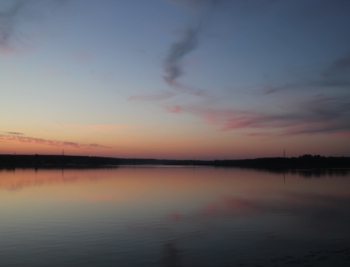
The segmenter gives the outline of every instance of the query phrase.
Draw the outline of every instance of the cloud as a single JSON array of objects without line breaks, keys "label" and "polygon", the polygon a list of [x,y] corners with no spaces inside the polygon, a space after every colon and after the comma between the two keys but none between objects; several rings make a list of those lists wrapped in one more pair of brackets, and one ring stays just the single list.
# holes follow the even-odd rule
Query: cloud
[{"label": "cloud", "polygon": [[73,125],[60,125],[60,127],[68,128],[72,129],[76,129],[85,132],[91,132],[108,131],[119,130],[129,128],[132,126],[128,125],[102,125],[98,124],[92,125],[83,125],[75,124]]},{"label": "cloud", "polygon": [[164,70],[166,74],[163,79],[170,85],[173,85],[173,83],[179,76],[183,74],[181,63],[182,58],[187,54],[196,48],[198,45],[197,35],[199,31],[199,28],[195,29],[190,28],[184,31],[180,39],[172,44],[170,48],[169,52],[164,62]]},{"label": "cloud", "polygon": [[184,57],[191,52],[197,48],[199,44],[198,36],[202,28],[206,26],[207,19],[213,11],[215,6],[224,0],[205,0],[201,1],[197,0],[177,0],[179,1],[172,1],[188,7],[199,8],[202,10],[202,13],[197,21],[194,26],[188,27],[182,31],[178,40],[173,42],[170,46],[169,51],[164,61],[163,65],[163,69],[165,73],[163,77],[164,81],[171,87],[180,91],[184,93],[188,93],[199,96],[203,95],[205,92],[204,90],[195,88],[190,86],[183,85],[182,83],[178,82],[178,78],[185,73],[182,62]]},{"label": "cloud", "polygon": [[[261,97],[261,90],[267,98],[279,92],[284,92],[289,95],[294,95],[296,90],[300,93],[300,97],[288,100],[283,109],[266,111],[259,111],[257,107],[237,108],[233,105],[229,108],[215,108],[226,102],[225,96],[217,96],[215,104],[208,101],[204,104],[200,102],[190,104],[176,103],[164,107],[166,112],[176,114],[191,114],[224,131],[231,131],[238,130],[244,135],[252,137],[277,137],[290,135],[311,134],[340,134],[350,138],[350,95],[345,90],[350,88],[350,53],[347,53],[324,68],[303,71],[300,76],[291,78],[288,82],[273,82],[268,85],[257,85],[250,89],[258,92]],[[220,5],[219,13],[225,12],[235,18],[251,17],[269,11],[272,4],[278,9],[285,8],[279,4],[280,0],[242,1],[229,1],[221,0],[217,1],[203,0],[173,0],[172,2],[186,9],[197,12],[193,18],[195,23],[181,31],[178,39],[171,43],[163,64],[163,80],[178,93],[182,93],[200,96],[209,96],[205,90],[182,84],[180,78],[186,73],[183,62],[186,57],[200,46],[200,37],[211,21],[217,6]],[[140,95],[139,97],[131,96],[128,100],[149,101],[163,100],[162,96],[152,95]],[[324,92],[324,95],[309,95],[317,90]],[[240,92],[247,93],[246,88],[240,88]],[[316,2],[305,6],[315,7]],[[304,99],[300,99],[303,93],[305,95]],[[284,10],[288,13],[296,11]],[[255,92],[252,97],[257,97]],[[323,7],[322,12],[327,9]]]},{"label": "cloud", "polygon": [[0,140],[5,141],[9,141],[25,143],[29,143],[34,144],[51,146],[60,147],[68,147],[80,149],[85,149],[104,148],[110,148],[110,147],[97,144],[84,144],[75,142],[65,141],[60,141],[45,139],[39,138],[27,137],[12,135],[0,135]]},{"label": "cloud", "polygon": [[163,75],[164,81],[170,86],[180,92],[200,96],[204,96],[207,94],[205,90],[190,86],[185,85],[178,81],[179,77],[185,74],[183,66],[183,58],[196,49],[199,45],[199,35],[210,23],[219,6],[224,7],[232,13],[247,13],[246,10],[252,10],[258,8],[267,7],[277,0],[249,1],[243,1],[213,0],[172,0],[173,3],[185,8],[186,9],[198,11],[194,24],[181,32],[179,39],[171,43],[168,53],[163,63],[163,68],[165,75]]},{"label": "cloud", "polygon": [[339,76],[343,76],[343,78],[345,74],[348,81],[348,86],[347,84],[348,87],[350,83],[349,79],[350,75],[350,53],[347,53],[349,54],[343,56],[343,57],[336,60],[333,63],[328,70],[326,70],[323,74],[324,77],[327,78],[335,78],[333,77],[339,78]]},{"label": "cloud", "polygon": [[180,114],[187,113],[192,114],[201,118],[208,123],[217,127],[224,131],[235,130],[249,130],[250,132],[244,135],[254,137],[271,136],[280,136],[302,134],[324,134],[345,133],[350,136],[350,95],[331,96],[319,95],[314,97],[306,100],[287,112],[283,113],[265,113],[261,112],[236,109],[216,109],[208,107],[198,106],[175,105],[166,107],[167,112]]},{"label": "cloud", "polygon": [[86,131],[92,132],[95,131],[107,131],[118,130],[127,128],[131,127],[128,125],[90,125],[86,126]]},{"label": "cloud", "polygon": [[25,42],[24,41],[27,35],[19,29],[22,23],[27,23],[30,18],[32,19],[40,17],[48,10],[53,10],[60,7],[69,1],[65,0],[49,0],[41,2],[45,4],[45,9],[40,9],[39,5],[35,5],[40,2],[37,0],[25,1],[27,0],[16,0],[14,1],[0,2],[0,55],[2,55],[18,53],[20,49],[18,48],[25,46]]},{"label": "cloud", "polygon": [[172,92],[166,91],[162,91],[157,93],[151,94],[147,94],[133,95],[128,98],[128,101],[148,102],[165,100],[170,98],[174,96],[175,94]]},{"label": "cloud", "polygon": [[314,71],[306,77],[302,77],[300,80],[296,81],[289,82],[285,84],[281,85],[275,85],[263,86],[259,87],[264,91],[264,94],[270,94],[282,91],[306,89],[311,88],[321,88],[327,89],[329,88],[350,89],[350,52],[345,55],[335,60],[326,68],[321,71]]},{"label": "cloud", "polygon": [[24,135],[24,133],[18,132],[4,132],[11,135]]},{"label": "cloud", "polygon": [[8,53],[12,51],[13,49],[12,44],[15,33],[17,18],[24,7],[25,3],[23,0],[16,0],[12,6],[5,6],[4,10],[0,10],[0,53]]},{"label": "cloud", "polygon": [[225,0],[172,0],[172,2],[181,6],[185,8],[194,9],[196,9],[206,7],[211,7],[224,1]]},{"label": "cloud", "polygon": [[170,113],[181,113],[183,110],[182,106],[176,105],[174,106],[170,106],[166,107],[166,110]]}]

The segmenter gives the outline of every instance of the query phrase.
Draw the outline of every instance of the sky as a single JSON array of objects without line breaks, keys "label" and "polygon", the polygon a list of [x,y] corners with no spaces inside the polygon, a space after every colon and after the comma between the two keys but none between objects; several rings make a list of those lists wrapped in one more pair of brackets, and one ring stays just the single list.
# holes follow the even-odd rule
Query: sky
[{"label": "sky", "polygon": [[81,0],[0,0],[0,154],[60,154],[138,158],[211,159],[230,159],[284,156],[297,156],[305,154],[318,154],[326,156],[350,156],[350,1],[345,0]]}]

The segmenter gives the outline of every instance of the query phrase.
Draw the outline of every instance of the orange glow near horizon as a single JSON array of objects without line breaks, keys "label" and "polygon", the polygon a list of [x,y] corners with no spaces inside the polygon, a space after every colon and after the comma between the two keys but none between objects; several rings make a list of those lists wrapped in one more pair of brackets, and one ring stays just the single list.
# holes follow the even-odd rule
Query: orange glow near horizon
[{"label": "orange glow near horizon", "polygon": [[[61,155],[63,150],[66,155],[75,155],[98,156],[129,158],[155,158],[178,159],[228,159],[266,157],[281,157],[285,148],[288,157],[306,154],[318,154],[326,156],[348,156],[348,150],[344,143],[345,137],[338,137],[331,143],[327,142],[329,136],[304,136],[284,138],[270,138],[248,137],[241,134],[235,134],[224,132],[207,132],[184,135],[177,133],[166,133],[147,130],[142,134],[131,128],[122,129],[123,132],[108,132],[116,126],[96,126],[100,131],[89,134],[89,138],[82,138],[81,129],[77,130],[73,127],[70,135],[64,134],[42,134],[20,135],[0,134],[0,154],[38,154]],[[85,129],[95,128],[92,126]],[[317,146],[317,150],[313,148]]]}]

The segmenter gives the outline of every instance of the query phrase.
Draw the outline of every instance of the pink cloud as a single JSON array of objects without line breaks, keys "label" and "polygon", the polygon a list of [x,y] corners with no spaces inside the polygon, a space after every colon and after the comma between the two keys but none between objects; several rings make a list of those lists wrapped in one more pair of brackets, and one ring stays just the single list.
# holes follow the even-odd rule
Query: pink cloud
[{"label": "pink cloud", "polygon": [[170,113],[179,113],[183,111],[183,110],[181,106],[176,105],[174,106],[170,106],[166,107],[166,110]]},{"label": "pink cloud", "polygon": [[175,105],[166,107],[166,111],[171,113],[192,114],[202,119],[209,124],[218,127],[223,131],[236,130],[249,130],[249,133],[241,133],[246,136],[257,137],[261,137],[309,134],[341,134],[346,137],[350,135],[350,125],[349,120],[350,112],[348,108],[349,104],[349,99],[347,95],[336,97],[318,96],[306,100],[295,108],[294,106],[283,113],[270,113],[237,109],[218,109],[212,108],[202,105]]},{"label": "pink cloud", "polygon": [[29,137],[24,136],[10,135],[0,135],[0,140],[5,141],[10,141],[24,143],[29,143],[34,144],[51,146],[60,147],[70,147],[80,149],[85,149],[104,148],[110,148],[110,147],[97,144],[84,144],[75,142],[65,141],[60,141],[45,139]]}]

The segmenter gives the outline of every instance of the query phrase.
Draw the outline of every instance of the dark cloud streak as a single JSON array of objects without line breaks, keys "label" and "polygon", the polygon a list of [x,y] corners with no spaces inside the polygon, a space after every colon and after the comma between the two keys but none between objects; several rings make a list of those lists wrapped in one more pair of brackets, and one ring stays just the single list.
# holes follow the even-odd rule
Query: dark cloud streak
[{"label": "dark cloud streak", "polygon": [[168,99],[174,96],[175,94],[171,92],[167,91],[163,91],[155,94],[145,94],[133,95],[128,98],[128,101],[148,102],[154,102]]},{"label": "dark cloud streak", "polygon": [[[24,18],[28,19],[28,12],[32,12],[29,7],[33,7],[39,0],[32,0],[28,1],[22,0],[15,0],[13,4],[9,6],[5,4],[0,2],[0,54],[6,54],[15,52],[18,47],[19,46],[24,44],[23,37],[26,33],[22,33],[19,29],[21,22],[22,24]],[[63,6],[65,4],[71,0],[46,0],[42,2],[52,11]],[[44,8],[39,10],[35,10],[35,17],[42,16],[45,12]]]},{"label": "dark cloud streak", "polygon": [[24,133],[18,132],[4,132],[11,135],[24,135]]},{"label": "dark cloud streak", "polygon": [[[343,57],[338,59],[334,61],[330,68],[323,73],[322,76],[326,78],[338,77],[339,75],[343,76],[344,74],[349,80],[350,74],[350,53],[349,53]],[[349,84],[350,82],[350,81],[348,82]]]},{"label": "dark cloud streak", "polygon": [[19,136],[11,134],[12,135],[0,135],[0,140],[5,141],[12,141],[24,143],[28,143],[41,145],[45,145],[59,147],[70,147],[80,149],[85,149],[104,148],[111,148],[106,146],[105,146],[93,143],[94,144],[84,144],[75,142],[65,141],[60,141],[45,139],[39,138],[27,137]]},{"label": "dark cloud streak", "polygon": [[[350,89],[350,52],[342,57],[337,59],[331,64],[326,68],[319,72],[314,72],[303,78],[297,81],[293,81],[285,84],[276,86],[272,85],[268,86],[262,86],[263,94],[269,94],[276,93],[282,91],[293,90],[297,89],[318,88],[329,88]],[[313,79],[308,77],[314,77]]]},{"label": "dark cloud streak", "polygon": [[164,62],[164,70],[166,74],[163,79],[170,85],[173,85],[174,81],[181,75],[184,73],[181,66],[181,61],[184,56],[193,50],[198,46],[198,40],[197,35],[199,31],[199,28],[195,29],[188,28],[183,34],[182,38],[178,41],[173,43],[171,46],[169,53]]},{"label": "dark cloud streak", "polygon": [[0,53],[2,51],[1,50],[6,51],[8,51],[12,49],[11,47],[12,39],[15,33],[15,28],[17,20],[17,18],[20,14],[20,13],[24,6],[25,5],[23,0],[17,0],[11,7],[6,10],[2,11],[0,11]]},{"label": "dark cloud streak", "polygon": [[196,26],[192,26],[185,29],[181,34],[180,38],[176,41],[171,44],[169,51],[164,61],[163,67],[165,74],[163,77],[164,81],[171,87],[176,89],[181,92],[201,96],[205,94],[204,90],[195,88],[190,86],[184,85],[182,83],[178,82],[178,78],[185,73],[182,63],[184,57],[188,54],[193,51],[197,48],[199,44],[199,40],[198,36],[201,31],[208,21],[208,17],[212,14],[216,6],[225,0],[206,0],[202,1],[194,0],[183,0],[177,2],[196,8],[204,8],[205,10],[197,21]]}]

